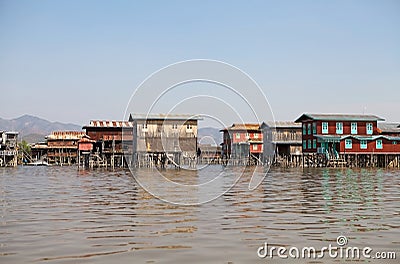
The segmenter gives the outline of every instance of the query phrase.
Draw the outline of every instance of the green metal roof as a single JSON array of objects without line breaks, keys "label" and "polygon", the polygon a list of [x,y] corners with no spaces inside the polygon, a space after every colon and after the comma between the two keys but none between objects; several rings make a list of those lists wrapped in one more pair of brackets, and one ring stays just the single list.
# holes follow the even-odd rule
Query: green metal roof
[{"label": "green metal roof", "polygon": [[400,141],[400,137],[388,136],[384,136],[384,138],[385,138],[392,141]]},{"label": "green metal roof", "polygon": [[343,139],[342,138],[341,136],[325,135],[313,135],[317,138],[322,140],[326,142],[339,142]]},{"label": "green metal roof", "polygon": [[400,137],[389,136],[381,135],[371,136],[367,136],[347,135],[341,136],[325,135],[313,135],[317,138],[322,140],[326,142],[339,142],[345,139],[349,138],[353,138],[357,140],[365,140],[372,141],[380,138],[384,138],[391,141],[400,140]]},{"label": "green metal roof", "polygon": [[295,122],[302,122],[308,120],[333,121],[384,121],[384,119],[374,115],[351,114],[317,114],[305,113],[295,120]]}]

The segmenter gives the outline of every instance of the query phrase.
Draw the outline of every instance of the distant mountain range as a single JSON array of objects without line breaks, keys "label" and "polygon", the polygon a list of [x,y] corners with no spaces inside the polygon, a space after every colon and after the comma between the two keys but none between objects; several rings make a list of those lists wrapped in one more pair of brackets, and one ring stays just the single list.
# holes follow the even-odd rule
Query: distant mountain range
[{"label": "distant mountain range", "polygon": [[70,130],[74,131],[79,130],[77,131],[83,130],[81,126],[74,124],[68,124],[57,122],[51,122],[47,120],[33,116],[29,115],[24,115],[14,119],[8,119],[10,120],[0,118],[0,130],[9,131],[15,131],[19,132],[19,138],[25,140],[30,143],[44,141],[44,137],[48,135],[53,131]]},{"label": "distant mountain range", "polygon": [[[0,118],[0,130],[7,131],[15,131],[19,132],[19,137],[21,140],[25,140],[29,143],[32,143],[44,141],[45,137],[50,134],[54,131],[82,131],[82,126],[74,124],[68,123],[68,124],[57,122],[51,122],[47,120],[37,117],[30,115],[24,115],[14,119],[9,119],[9,120]],[[208,127],[203,128],[198,128],[198,137],[201,144],[212,144],[219,145],[222,141],[222,136],[218,128]]]},{"label": "distant mountain range", "polygon": [[199,128],[198,131],[198,140],[200,144],[208,144],[215,145],[219,146],[220,143],[222,143],[222,133],[218,131],[220,130],[220,129],[212,127],[205,127],[203,128]]}]

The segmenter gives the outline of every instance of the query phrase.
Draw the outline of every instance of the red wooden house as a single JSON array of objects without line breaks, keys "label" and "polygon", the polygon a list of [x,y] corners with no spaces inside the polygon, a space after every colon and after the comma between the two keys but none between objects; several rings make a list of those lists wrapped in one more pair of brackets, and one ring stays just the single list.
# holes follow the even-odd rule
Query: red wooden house
[{"label": "red wooden house", "polygon": [[60,165],[67,164],[75,164],[77,159],[78,141],[86,135],[83,131],[55,131],[46,137],[47,145],[47,162],[50,164],[56,164]]},{"label": "red wooden house", "polygon": [[257,160],[260,160],[263,152],[263,135],[259,124],[234,124],[231,126],[220,130],[223,134],[222,152],[225,158],[230,159],[244,159],[252,157]]},{"label": "red wooden house", "polygon": [[[123,166],[124,164],[123,154],[128,151],[127,146],[131,145],[133,138],[133,123],[126,121],[102,120],[91,120],[89,124],[84,126],[83,128],[88,136],[93,142],[92,152],[96,153],[95,157],[99,157],[98,166]],[[90,148],[88,142],[82,142],[82,148]]]},{"label": "red wooden house", "polygon": [[302,149],[304,154],[308,154],[317,153],[324,154],[329,158],[337,158],[341,154],[400,154],[400,136],[392,135],[385,135],[380,133],[381,131],[378,127],[378,121],[385,120],[374,115],[337,114],[309,114],[307,113],[300,116],[295,122],[302,122]]}]

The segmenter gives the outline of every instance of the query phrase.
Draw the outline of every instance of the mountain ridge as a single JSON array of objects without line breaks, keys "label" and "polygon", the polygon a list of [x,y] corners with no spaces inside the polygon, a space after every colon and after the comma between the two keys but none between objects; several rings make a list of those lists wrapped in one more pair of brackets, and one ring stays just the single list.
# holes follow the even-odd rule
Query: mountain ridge
[{"label": "mountain ridge", "polygon": [[208,144],[215,145],[219,146],[222,141],[222,135],[220,131],[220,129],[212,127],[201,127],[203,128],[198,128],[198,140],[200,144]]},{"label": "mountain ridge", "polygon": [[[52,122],[42,118],[27,114],[25,114],[19,117],[11,119],[4,119],[0,117],[0,130],[7,131],[14,131],[19,132],[19,140],[25,140],[29,143],[34,143],[44,141],[46,136],[50,134],[54,131],[82,131],[82,126],[71,123],[64,123],[56,121]],[[210,127],[204,127],[198,129],[198,138],[201,144],[206,144],[219,145],[222,141],[222,136],[218,128]]]},{"label": "mountain ridge", "polygon": [[33,143],[39,141],[43,141],[45,136],[49,135],[52,131],[67,130],[78,131],[82,130],[82,127],[78,125],[70,123],[52,122],[42,118],[27,114],[25,114],[19,117],[11,119],[6,119],[0,118],[0,130],[9,131],[14,131],[19,132],[19,137],[22,141],[24,139],[30,143]]}]

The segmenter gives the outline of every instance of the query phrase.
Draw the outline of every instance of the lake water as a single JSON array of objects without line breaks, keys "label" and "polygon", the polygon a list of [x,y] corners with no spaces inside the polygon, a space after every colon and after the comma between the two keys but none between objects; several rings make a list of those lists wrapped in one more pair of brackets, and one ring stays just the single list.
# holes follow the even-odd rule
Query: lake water
[{"label": "lake water", "polygon": [[[259,258],[256,250],[266,242],[270,246],[323,248],[329,244],[336,245],[336,239],[340,234],[348,238],[347,246],[370,247],[375,251],[397,251],[397,260],[387,260],[387,263],[398,263],[400,243],[400,170],[358,169],[273,169],[255,191],[249,191],[248,186],[252,171],[246,171],[235,186],[219,198],[203,204],[187,206],[171,204],[155,198],[139,186],[128,170],[108,171],[104,170],[78,171],[76,167],[17,167],[19,168],[0,168],[0,199],[1,207],[0,230],[0,263],[324,263],[328,262],[341,263],[343,259],[326,258],[317,260],[299,259]],[[162,188],[162,184],[155,180],[152,184],[167,197],[176,200],[200,201],[203,195],[222,193],[232,183],[228,173],[211,188],[190,192],[172,188]],[[197,172],[168,170],[161,172],[169,179],[182,183],[202,183],[221,172],[221,166],[212,166]],[[157,172],[150,169],[139,169],[134,172],[136,176],[142,176],[151,182],[153,174]],[[378,260],[368,260],[375,263],[383,263]]]}]

